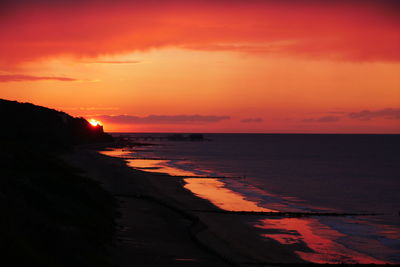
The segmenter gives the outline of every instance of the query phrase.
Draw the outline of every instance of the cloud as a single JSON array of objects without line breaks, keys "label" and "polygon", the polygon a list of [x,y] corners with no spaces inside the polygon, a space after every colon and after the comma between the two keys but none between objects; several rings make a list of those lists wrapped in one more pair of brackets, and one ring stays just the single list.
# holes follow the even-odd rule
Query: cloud
[{"label": "cloud", "polygon": [[320,122],[325,123],[336,122],[340,120],[341,118],[342,117],[334,116],[322,116],[324,117],[312,118],[307,118],[302,121],[307,122]]},{"label": "cloud", "polygon": [[62,110],[71,110],[90,111],[107,110],[107,111],[114,110],[118,110],[121,108],[117,107],[64,107],[66,108],[62,108]]},{"label": "cloud", "polygon": [[[328,1],[304,0],[284,0],[280,1],[264,0],[222,0],[206,1],[202,0],[140,1],[136,0],[96,1],[88,0],[72,1],[36,1],[6,0],[0,2],[0,23],[2,30],[0,37],[0,56],[3,66],[22,63],[27,61],[68,55],[78,58],[95,58],[106,55],[171,47],[178,47],[197,50],[210,51],[220,50],[272,55],[297,56],[315,59],[326,59],[360,61],[400,61],[400,33],[399,1],[387,0],[345,0]],[[121,63],[103,61],[108,64],[120,64]]]},{"label": "cloud", "polygon": [[143,117],[138,116],[126,115],[99,115],[94,117],[99,120],[106,123],[125,124],[199,124],[220,122],[221,121],[230,119],[230,116],[214,116],[192,115],[151,115]]},{"label": "cloud", "polygon": [[323,113],[327,114],[347,114],[347,112],[341,111],[330,111],[326,112]]},{"label": "cloud", "polygon": [[305,122],[320,122],[324,123],[335,122],[345,118],[349,119],[358,120],[369,120],[382,118],[385,119],[400,120],[400,108],[386,108],[384,109],[376,110],[372,111],[368,110],[363,110],[355,112],[325,112],[323,113],[340,114],[344,114],[341,116],[326,116],[311,118],[307,118],[302,121]]},{"label": "cloud", "polygon": [[352,112],[348,114],[348,117],[352,119],[363,120],[370,120],[375,118],[379,118],[392,119],[399,120],[400,118],[400,108],[385,108],[387,109],[375,110],[377,111],[364,110],[357,112]]},{"label": "cloud", "polygon": [[246,119],[242,119],[241,122],[244,123],[260,123],[264,121],[262,118],[244,118]]},{"label": "cloud", "polygon": [[130,60],[116,61],[99,60],[97,61],[86,61],[81,63],[92,64],[134,64],[143,63],[140,61],[128,61]]},{"label": "cloud", "polygon": [[0,75],[0,82],[17,82],[34,81],[47,80],[66,81],[78,81],[77,79],[68,77],[45,76],[41,76],[21,75],[15,74],[13,75]]}]

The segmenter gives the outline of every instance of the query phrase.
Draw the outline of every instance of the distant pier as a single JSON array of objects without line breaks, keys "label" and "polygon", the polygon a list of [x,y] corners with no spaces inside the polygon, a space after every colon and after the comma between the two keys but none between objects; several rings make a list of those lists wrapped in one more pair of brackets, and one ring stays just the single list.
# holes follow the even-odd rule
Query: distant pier
[{"label": "distant pier", "polygon": [[173,134],[169,135],[143,135],[139,136],[125,135],[120,135],[119,138],[120,138],[127,141],[211,141],[210,139],[206,139],[203,134]]}]

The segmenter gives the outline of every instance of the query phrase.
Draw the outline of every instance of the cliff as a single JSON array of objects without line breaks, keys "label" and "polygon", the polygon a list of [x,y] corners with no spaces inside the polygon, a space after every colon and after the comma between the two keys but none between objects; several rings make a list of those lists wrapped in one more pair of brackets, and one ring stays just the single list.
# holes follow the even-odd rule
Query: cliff
[{"label": "cliff", "polygon": [[82,172],[66,164],[60,157],[60,153],[72,148],[76,144],[111,141],[113,137],[103,132],[102,127],[92,127],[84,118],[75,118],[65,113],[31,104],[4,100],[0,100],[1,123],[0,138],[0,248],[2,254],[2,266],[52,266],[56,267],[81,266],[113,266],[108,261],[106,248],[112,244],[116,225],[114,220],[117,216],[117,204],[113,196],[95,181],[83,176]]},{"label": "cliff", "polygon": [[83,118],[79,118],[73,117],[63,112],[27,103],[20,103],[16,101],[11,101],[0,99],[1,128],[0,137],[3,141],[11,142],[26,143],[35,145],[35,143],[52,148],[63,148],[68,147],[74,144],[106,142],[112,141],[112,137],[108,134],[104,133],[102,126],[93,126]]}]

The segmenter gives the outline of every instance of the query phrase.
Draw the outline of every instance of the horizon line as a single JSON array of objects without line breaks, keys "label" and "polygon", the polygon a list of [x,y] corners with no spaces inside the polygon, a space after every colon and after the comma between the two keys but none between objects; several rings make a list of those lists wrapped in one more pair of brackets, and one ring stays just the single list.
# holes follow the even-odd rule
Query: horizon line
[{"label": "horizon line", "polygon": [[106,130],[106,133],[113,134],[125,134],[129,133],[140,134],[256,134],[277,135],[329,135],[400,135],[400,133],[333,133],[315,133],[297,132],[293,133],[289,132],[274,133],[268,132],[183,132],[185,131],[179,132],[107,132]]}]

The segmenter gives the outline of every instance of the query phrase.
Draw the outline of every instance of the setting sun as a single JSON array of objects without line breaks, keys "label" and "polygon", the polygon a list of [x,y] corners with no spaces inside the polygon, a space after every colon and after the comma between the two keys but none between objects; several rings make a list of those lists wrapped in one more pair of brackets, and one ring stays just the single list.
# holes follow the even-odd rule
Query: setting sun
[{"label": "setting sun", "polygon": [[101,125],[100,121],[93,119],[89,119],[88,122],[94,127],[101,126],[102,124]]}]

